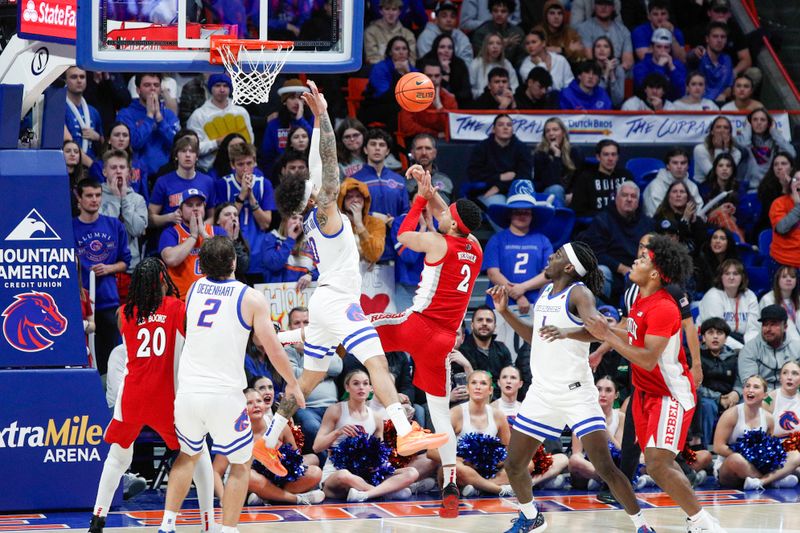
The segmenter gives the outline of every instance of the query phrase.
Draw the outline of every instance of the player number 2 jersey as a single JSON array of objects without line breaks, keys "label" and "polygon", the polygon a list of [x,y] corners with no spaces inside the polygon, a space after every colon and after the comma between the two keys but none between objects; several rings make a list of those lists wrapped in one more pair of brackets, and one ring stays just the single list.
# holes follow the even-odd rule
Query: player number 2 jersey
[{"label": "player number 2 jersey", "polygon": [[186,327],[186,340],[178,373],[178,392],[213,393],[241,392],[247,386],[244,365],[247,343],[251,329],[244,320],[241,310],[242,302],[247,286],[235,280],[214,280],[203,277],[193,284],[187,296]]},{"label": "player number 2 jersey", "polygon": [[140,423],[158,419],[166,409],[170,412],[175,396],[175,374],[185,335],[184,325],[185,315],[185,305],[180,299],[167,295],[155,312],[141,322],[136,319],[136,308],[130,320],[122,314],[121,331],[127,354],[126,366],[123,381],[118,393],[114,417],[122,422]]},{"label": "player number 2 jersey", "polygon": [[354,234],[349,219],[341,214],[336,215],[341,217],[342,227],[338,233],[331,235],[323,234],[319,227],[317,215],[319,209],[315,206],[305,217],[303,225],[307,241],[319,273],[318,286],[327,285],[360,299],[361,291],[361,276],[359,268],[359,254]]},{"label": "player number 2 jersey", "polygon": [[553,293],[553,283],[543,288],[533,308],[533,334],[531,342],[530,364],[532,376],[531,388],[540,394],[551,395],[556,398],[563,398],[572,391],[581,390],[596,394],[591,368],[588,363],[589,343],[572,339],[561,339],[549,342],[541,338],[538,332],[539,328],[548,325],[564,328],[572,328],[582,326],[583,322],[569,311],[570,294],[578,287],[584,287],[583,283],[575,283],[558,293]]},{"label": "player number 2 jersey", "polygon": [[632,365],[632,381],[635,388],[649,394],[674,397],[686,411],[695,406],[695,394],[681,340],[681,322],[680,313],[674,299],[666,290],[662,289],[642,299],[641,294],[633,304],[627,322],[627,327],[629,344],[639,347],[644,347],[645,336],[650,335],[668,338],[668,344],[659,358],[657,366],[649,372],[637,364]]},{"label": "player number 2 jersey", "polygon": [[412,311],[418,312],[433,320],[444,329],[454,331],[458,330],[466,312],[474,284],[481,268],[483,253],[479,243],[465,237],[455,237],[446,234],[447,250],[444,257],[433,265],[426,261],[421,276],[421,280],[412,303]]}]

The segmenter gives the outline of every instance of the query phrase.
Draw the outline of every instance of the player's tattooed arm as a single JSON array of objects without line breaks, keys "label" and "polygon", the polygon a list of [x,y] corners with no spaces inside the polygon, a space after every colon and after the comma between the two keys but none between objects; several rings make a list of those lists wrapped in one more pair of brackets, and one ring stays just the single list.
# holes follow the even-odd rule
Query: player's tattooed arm
[{"label": "player's tattooed arm", "polygon": [[[317,196],[317,201],[321,207],[325,207],[336,202],[339,190],[339,173],[336,149],[336,141],[333,126],[327,113],[323,113],[319,118],[320,128],[320,154],[322,161],[322,183],[321,188]],[[319,224],[323,225],[321,219]]]},{"label": "player's tattooed arm", "polygon": [[297,401],[293,395],[288,395],[283,398],[278,407],[277,413],[288,419],[294,415],[298,409]]}]

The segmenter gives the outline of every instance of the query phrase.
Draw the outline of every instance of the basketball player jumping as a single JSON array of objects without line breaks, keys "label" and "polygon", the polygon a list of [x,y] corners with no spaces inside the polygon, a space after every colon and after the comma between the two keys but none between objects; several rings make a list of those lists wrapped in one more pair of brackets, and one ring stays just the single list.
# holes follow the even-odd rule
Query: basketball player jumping
[{"label": "basketball player jumping", "polygon": [[588,319],[604,319],[595,308],[595,294],[602,292],[603,274],[597,267],[597,259],[589,247],[580,241],[564,245],[549,257],[543,274],[553,282],[543,289],[533,308],[533,326],[524,323],[507,308],[508,294],[505,286],[495,286],[489,290],[496,309],[520,337],[531,339],[531,364],[532,383],[514,421],[505,468],[520,505],[520,513],[507,533],[542,532],[548,526],[533,502],[531,478],[527,466],[544,439],[559,439],[566,423],[581,441],[590,461],[630,517],[638,533],[651,533],[627,478],[613,463],[608,447],[608,438],[605,417],[598,403],[598,393],[588,361],[591,336],[582,326]]},{"label": "basketball player jumping", "polygon": [[[334,131],[327,110],[327,102],[314,83],[308,81],[311,91],[301,96],[316,117],[310,150],[309,173],[291,173],[283,177],[275,193],[276,202],[283,217],[301,213],[304,219],[304,230],[319,272],[318,286],[309,300],[310,325],[305,329],[304,346],[304,370],[298,381],[304,394],[309,394],[326,375],[331,357],[336,356],[336,347],[341,344],[367,368],[375,394],[384,406],[397,431],[397,451],[402,455],[411,455],[425,449],[440,447],[448,441],[448,434],[432,434],[423,430],[415,423],[409,424],[399,399],[378,334],[360,307],[361,283],[357,245],[349,220],[339,211],[336,200],[339,192],[339,175]],[[280,455],[276,449],[278,439],[289,418],[297,409],[296,403],[288,393],[281,403],[263,441],[259,440],[254,449],[254,455],[269,468],[280,465]]]},{"label": "basketball player jumping", "polygon": [[629,279],[639,287],[639,294],[630,311],[627,323],[627,331],[611,328],[607,322],[597,317],[591,317],[586,320],[586,329],[598,339],[609,343],[613,349],[632,363],[632,379],[634,387],[632,410],[637,439],[644,452],[647,471],[657,483],[687,514],[687,532],[692,533],[724,533],[717,520],[701,507],[687,478],[675,461],[675,457],[683,448],[696,403],[696,391],[688,367],[681,340],[681,317],[675,301],[664,288],[669,283],[681,283],[692,274],[692,261],[685,247],[663,236],[653,236],[633,264]]},{"label": "basketball player jumping", "polygon": [[[425,253],[424,266],[418,288],[411,307],[400,314],[375,314],[370,317],[377,330],[384,348],[390,351],[404,351],[410,354],[414,362],[414,384],[425,392],[432,422],[437,431],[448,435],[449,439],[439,450],[443,467],[442,507],[439,515],[446,518],[458,517],[459,494],[456,484],[456,439],[450,419],[449,404],[449,374],[448,355],[452,350],[482,263],[482,249],[476,238],[470,234],[481,225],[481,210],[477,205],[467,199],[460,199],[448,207],[436,192],[431,183],[431,175],[419,165],[412,165],[405,175],[417,180],[419,193],[398,232],[398,242],[414,251]],[[420,216],[426,204],[439,222],[439,232],[416,232]]]},{"label": "basketball player jumping", "polygon": [[247,343],[251,330],[265,349],[272,364],[286,382],[286,393],[302,406],[305,402],[287,356],[276,337],[267,303],[262,294],[235,280],[236,253],[232,239],[224,236],[216,236],[203,242],[199,255],[199,266],[205,277],[194,282],[186,296],[186,340],[178,372],[178,388],[175,400],[175,428],[181,451],[170,472],[164,516],[159,531],[174,532],[177,514],[188,491],[195,465],[199,459],[207,433],[213,438],[212,451],[226,456],[231,466],[223,497],[223,533],[235,533],[248,486],[253,440],[243,390],[247,385],[244,364]]},{"label": "basketball player jumping", "polygon": [[[133,443],[145,425],[156,431],[171,450],[178,450],[179,444],[174,425],[175,372],[185,337],[185,306],[162,261],[156,258],[146,258],[137,265],[133,272],[128,297],[121,314],[121,331],[127,351],[126,372],[117,396],[113,417],[106,430],[104,439],[111,444],[100,479],[94,510],[89,529],[89,533],[102,533],[114,493],[124,472],[129,468],[133,457]],[[200,506],[202,531],[208,531],[214,527],[213,474],[209,452],[203,443],[202,456],[194,475]]]}]

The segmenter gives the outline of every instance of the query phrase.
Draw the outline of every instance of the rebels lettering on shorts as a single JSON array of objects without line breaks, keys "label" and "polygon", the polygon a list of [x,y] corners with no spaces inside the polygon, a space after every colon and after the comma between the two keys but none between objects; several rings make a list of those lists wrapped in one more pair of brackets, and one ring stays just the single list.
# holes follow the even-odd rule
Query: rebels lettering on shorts
[{"label": "rebels lettering on shorts", "polygon": [[679,412],[678,406],[679,406],[678,402],[674,398],[670,400],[667,416],[667,420],[664,441],[664,445],[674,445],[675,441],[677,425],[677,420]]}]

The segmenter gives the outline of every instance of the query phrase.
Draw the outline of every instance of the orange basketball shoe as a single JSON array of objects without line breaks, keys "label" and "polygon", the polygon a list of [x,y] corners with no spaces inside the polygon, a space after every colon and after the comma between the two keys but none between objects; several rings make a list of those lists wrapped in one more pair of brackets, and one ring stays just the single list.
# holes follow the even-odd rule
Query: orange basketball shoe
[{"label": "orange basketball shoe", "polygon": [[267,447],[263,438],[256,438],[253,447],[253,456],[260,462],[270,471],[277,476],[282,477],[286,476],[288,473],[287,469],[281,463],[282,454],[276,449]]},{"label": "orange basketball shoe", "polygon": [[436,449],[445,444],[448,440],[449,436],[444,433],[432,433],[428,430],[420,427],[416,421],[411,423],[412,431],[405,435],[397,437],[397,452],[399,455],[408,456],[415,454],[420,451],[428,449]]}]

